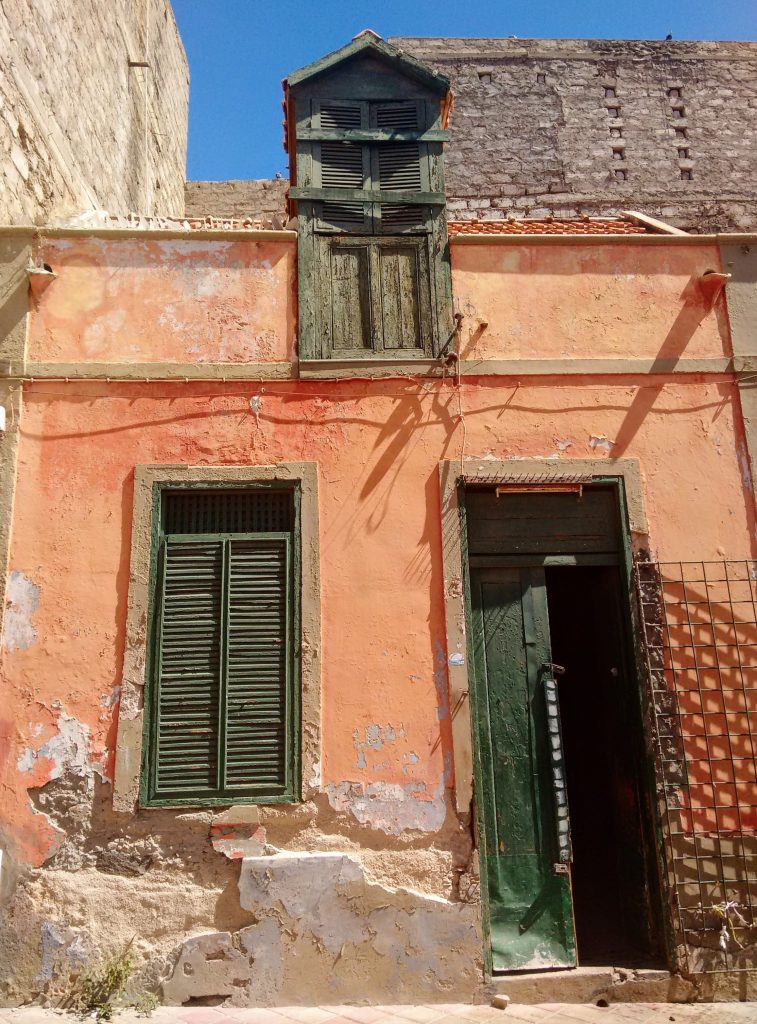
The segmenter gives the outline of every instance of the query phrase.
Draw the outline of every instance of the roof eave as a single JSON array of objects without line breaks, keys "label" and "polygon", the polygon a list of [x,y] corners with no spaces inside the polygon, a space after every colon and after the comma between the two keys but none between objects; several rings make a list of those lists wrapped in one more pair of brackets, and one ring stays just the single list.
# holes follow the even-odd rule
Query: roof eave
[{"label": "roof eave", "polygon": [[449,91],[450,82],[448,78],[399,49],[388,44],[373,32],[365,31],[354,38],[351,42],[287,76],[284,81],[291,89],[312,78],[325,73],[342,62],[366,51],[372,51],[394,66],[403,74],[421,81],[431,89],[442,95]]}]

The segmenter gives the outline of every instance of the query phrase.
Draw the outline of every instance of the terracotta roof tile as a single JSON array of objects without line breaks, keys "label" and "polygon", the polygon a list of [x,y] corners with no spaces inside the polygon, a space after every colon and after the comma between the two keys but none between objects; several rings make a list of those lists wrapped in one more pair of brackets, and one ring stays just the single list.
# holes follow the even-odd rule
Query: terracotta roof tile
[{"label": "terracotta roof tile", "polygon": [[629,218],[568,218],[543,220],[521,219],[454,221],[449,223],[449,232],[452,236],[462,234],[520,235],[528,234],[573,235],[591,235],[644,234],[653,233],[643,225],[635,222]]}]

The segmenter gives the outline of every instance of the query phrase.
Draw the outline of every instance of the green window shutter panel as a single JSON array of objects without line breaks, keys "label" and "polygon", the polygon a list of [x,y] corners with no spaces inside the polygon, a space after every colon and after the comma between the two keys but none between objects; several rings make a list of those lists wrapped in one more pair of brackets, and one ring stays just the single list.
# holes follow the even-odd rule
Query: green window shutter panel
[{"label": "green window shutter panel", "polygon": [[201,537],[167,536],[162,543],[160,554],[159,622],[156,643],[151,799],[163,803],[221,802],[242,798],[294,799],[294,737],[292,552],[290,533]]},{"label": "green window shutter panel", "polygon": [[419,120],[418,104],[414,102],[394,102],[390,103],[375,103],[374,112],[375,127],[386,130],[416,130],[421,127]]},{"label": "green window shutter panel", "polygon": [[[360,189],[365,188],[365,158],[364,147],[358,144],[339,142],[324,142],[320,144],[321,187]],[[344,229],[363,229],[366,219],[363,202],[326,201],[321,206],[321,220]]]},{"label": "green window shutter panel", "polygon": [[320,102],[317,112],[320,116],[319,127],[323,129],[358,129],[363,127],[363,113],[364,105],[359,103],[353,104],[348,103]]},{"label": "green window shutter panel", "polygon": [[[321,187],[338,188],[365,189],[368,170],[368,153],[365,146],[353,143],[322,141],[319,148]],[[320,103],[316,108],[314,118],[322,129],[353,129],[363,127],[366,119],[365,104],[333,103]],[[321,220],[331,226],[346,230],[362,230],[366,228],[367,218],[364,203],[328,201],[321,204]]]},{"label": "green window shutter panel", "polygon": [[354,240],[342,240],[339,236],[324,240],[327,251],[321,265],[326,278],[324,290],[329,296],[325,326],[327,345],[336,352],[350,353],[356,350],[371,350],[372,344],[370,281],[370,250],[368,244],[354,244]]},{"label": "green window shutter panel", "polygon": [[195,543],[169,543],[164,544],[162,562],[163,574],[161,627],[159,636],[157,721],[157,791],[179,794],[210,791],[217,786],[218,762],[217,754],[218,720],[221,680],[221,617],[223,598],[223,551],[221,542]]},{"label": "green window shutter panel", "polygon": [[[424,191],[421,145],[416,142],[390,142],[375,146],[378,186],[381,191]],[[390,131],[415,130],[421,127],[418,104],[407,103],[376,104],[372,114],[375,127]],[[423,225],[426,215],[424,208],[419,205],[382,204],[380,211],[380,224],[382,233],[402,231]]]},{"label": "green window shutter panel", "polygon": [[385,350],[423,349],[427,326],[423,302],[426,276],[423,269],[425,265],[424,250],[420,245],[396,243],[379,247],[377,252],[382,318],[383,346]]},{"label": "green window shutter panel", "polygon": [[231,540],[230,545],[228,621],[226,744],[226,787],[235,789],[255,787],[268,792],[286,788],[288,769],[287,759],[289,711],[288,707],[289,643],[289,538],[274,540]]}]

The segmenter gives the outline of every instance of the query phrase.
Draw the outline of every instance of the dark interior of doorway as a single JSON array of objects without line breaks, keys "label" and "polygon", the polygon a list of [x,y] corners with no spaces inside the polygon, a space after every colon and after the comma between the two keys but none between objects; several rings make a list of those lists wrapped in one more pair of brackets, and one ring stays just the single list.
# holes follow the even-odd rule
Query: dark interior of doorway
[{"label": "dark interior of doorway", "polygon": [[653,837],[645,795],[643,745],[641,741],[641,713],[623,615],[621,574],[615,566],[572,566],[547,568],[546,579],[553,661],[566,669],[558,684],[573,852],[572,879],[574,916],[579,964],[586,965],[661,966],[662,962],[650,865]]}]

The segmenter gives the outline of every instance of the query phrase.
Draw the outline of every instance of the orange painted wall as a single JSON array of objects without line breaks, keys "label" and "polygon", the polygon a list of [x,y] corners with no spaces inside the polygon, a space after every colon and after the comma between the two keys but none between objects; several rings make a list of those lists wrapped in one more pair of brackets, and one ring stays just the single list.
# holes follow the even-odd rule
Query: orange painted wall
[{"label": "orange painted wall", "polygon": [[724,305],[719,303],[713,315],[697,281],[707,269],[722,270],[717,245],[646,244],[629,242],[621,244],[460,244],[451,246],[456,307],[464,314],[462,356],[469,359],[716,357],[730,354],[730,341]]},{"label": "orange painted wall", "polygon": [[[319,462],[323,637],[323,780],[425,785],[415,798],[428,800],[443,783],[451,749],[446,690],[440,526],[437,469],[440,458],[479,457],[556,456],[556,438],[571,442],[562,459],[603,455],[589,445],[591,435],[615,439],[622,454],[642,460],[653,549],[664,559],[747,557],[756,554],[752,497],[743,484],[736,390],[731,383],[666,383],[662,390],[646,389],[643,377],[614,382],[542,380],[530,387],[505,379],[483,378],[466,381],[460,394],[451,382],[266,383],[257,420],[248,399],[261,390],[255,385],[48,383],[29,386],[23,416],[11,565],[39,587],[39,605],[32,617],[37,639],[26,649],[6,653],[4,718],[11,738],[2,778],[6,815],[24,860],[40,864],[56,839],[45,818],[32,812],[26,790],[49,779],[56,760],[41,758],[29,768],[30,754],[58,732],[62,713],[89,727],[89,758],[111,775],[116,711],[109,704],[121,675],[129,565],[133,468],[136,463],[255,465],[292,459]],[[370,725],[392,726],[397,737],[376,751],[365,741]]]},{"label": "orange painted wall", "polygon": [[[88,361],[270,362],[294,359],[295,313],[295,242],[287,241],[134,240],[76,239],[47,240],[39,256],[53,267],[59,278],[37,299],[27,355],[33,360]],[[451,244],[455,304],[464,314],[462,356],[469,359],[552,358],[717,357],[731,352],[728,326],[722,302],[712,312],[696,281],[706,269],[721,269],[718,246],[628,243],[621,244]]]},{"label": "orange painted wall", "polygon": [[[40,865],[58,840],[46,816],[34,813],[27,790],[45,783],[58,769],[62,724],[73,719],[88,762],[111,776],[117,709],[114,700],[122,673],[134,464],[268,465],[284,461],[315,461],[319,464],[323,642],[323,783],[379,781],[413,789],[413,799],[430,800],[450,781],[451,744],[446,692],[438,465],[442,459],[586,458],[636,457],[641,461],[653,553],[662,559],[748,558],[757,555],[753,501],[735,383],[724,378],[465,378],[459,388],[450,380],[311,381],[213,384],[54,382],[25,385],[10,566],[38,589],[29,619],[28,645],[5,652],[0,776],[7,827],[21,860]],[[29,357],[64,361],[233,361],[290,359],[294,329],[293,245],[289,243],[64,239],[47,243],[43,255],[59,275],[32,310]],[[490,322],[464,354],[485,357],[718,356],[730,350],[723,305],[709,312],[691,280],[717,261],[709,247],[629,245],[453,246],[455,297],[471,322],[479,315]],[[367,729],[382,728],[384,745],[376,748]],[[252,395],[260,396],[258,417],[249,408]]]},{"label": "orange painted wall", "polygon": [[38,299],[29,340],[28,359],[67,362],[224,362],[233,363],[285,361],[293,358],[295,327],[294,282],[295,244],[290,241],[211,241],[196,239],[152,240],[135,238],[120,240],[99,239],[47,240],[39,255],[59,277]]}]

